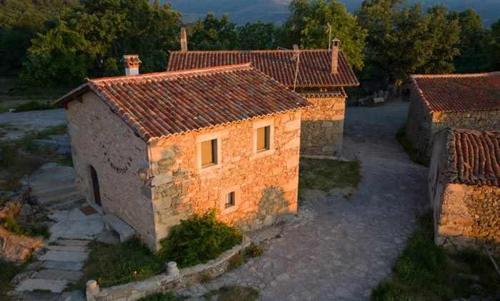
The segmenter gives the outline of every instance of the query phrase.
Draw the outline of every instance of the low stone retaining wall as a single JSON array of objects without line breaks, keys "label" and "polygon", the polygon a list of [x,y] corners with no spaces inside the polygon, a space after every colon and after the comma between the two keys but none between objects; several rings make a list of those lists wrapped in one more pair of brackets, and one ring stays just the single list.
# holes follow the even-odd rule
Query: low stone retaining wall
[{"label": "low stone retaining wall", "polygon": [[174,262],[167,263],[166,268],[166,272],[141,281],[132,282],[125,284],[101,289],[95,280],[91,280],[87,282],[86,297],[87,301],[134,301],[153,294],[165,292],[175,288],[186,287],[198,282],[203,279],[212,278],[216,277],[227,271],[229,264],[229,260],[234,256],[250,245],[251,240],[244,236],[242,243],[223,253],[217,258],[205,263],[179,270]]}]

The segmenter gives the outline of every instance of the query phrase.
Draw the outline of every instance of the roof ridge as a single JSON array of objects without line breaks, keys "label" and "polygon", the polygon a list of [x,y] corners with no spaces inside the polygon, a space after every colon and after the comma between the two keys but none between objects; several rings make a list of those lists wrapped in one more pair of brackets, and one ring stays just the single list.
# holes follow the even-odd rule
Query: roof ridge
[{"label": "roof ridge", "polygon": [[[249,52],[259,53],[278,52],[294,52],[297,50],[291,49],[259,49],[255,50],[189,50],[186,52],[180,51],[182,50],[178,50],[168,51],[171,53],[179,53],[183,54],[196,53],[228,53]],[[305,49],[299,49],[299,51],[308,52],[330,51],[330,49],[320,48],[307,48]]]},{"label": "roof ridge", "polygon": [[473,77],[494,76],[499,75],[500,77],[500,71],[492,71],[494,72],[473,73],[458,73],[452,74],[454,73],[442,74],[412,74],[411,77],[412,78],[416,79],[421,78],[460,78]]},{"label": "roof ridge", "polygon": [[87,79],[87,82],[95,84],[110,82],[123,81],[123,80],[130,81],[146,80],[148,79],[155,78],[168,79],[183,76],[206,74],[210,74],[243,70],[254,69],[250,63],[246,63],[242,64],[238,64],[218,66],[212,67],[192,69],[181,70],[175,71],[166,71],[146,73],[132,76],[128,76],[124,75],[111,77],[106,77],[91,79]]}]

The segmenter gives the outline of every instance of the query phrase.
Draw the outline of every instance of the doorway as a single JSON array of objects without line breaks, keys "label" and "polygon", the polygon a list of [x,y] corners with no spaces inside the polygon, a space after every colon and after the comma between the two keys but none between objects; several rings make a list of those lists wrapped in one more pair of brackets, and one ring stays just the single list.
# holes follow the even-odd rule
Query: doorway
[{"label": "doorway", "polygon": [[97,205],[102,206],[100,193],[98,177],[97,173],[94,167],[90,165],[90,173],[91,177],[92,185],[94,200]]}]

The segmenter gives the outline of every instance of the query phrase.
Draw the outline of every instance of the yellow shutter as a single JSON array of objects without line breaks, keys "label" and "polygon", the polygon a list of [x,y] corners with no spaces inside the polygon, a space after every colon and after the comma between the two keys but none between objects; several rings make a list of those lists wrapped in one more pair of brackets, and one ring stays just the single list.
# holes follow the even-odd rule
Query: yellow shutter
[{"label": "yellow shutter", "polygon": [[257,129],[257,149],[258,151],[265,150],[266,148],[266,132],[265,127],[262,127]]},{"label": "yellow shutter", "polygon": [[270,128],[271,127],[267,126],[266,127],[262,127],[257,129],[257,151],[261,151],[270,149]]},{"label": "yellow shutter", "polygon": [[201,156],[202,166],[210,165],[211,164],[215,163],[213,159],[214,158],[213,151],[213,145],[212,140],[207,140],[209,141],[203,141],[201,144]]}]

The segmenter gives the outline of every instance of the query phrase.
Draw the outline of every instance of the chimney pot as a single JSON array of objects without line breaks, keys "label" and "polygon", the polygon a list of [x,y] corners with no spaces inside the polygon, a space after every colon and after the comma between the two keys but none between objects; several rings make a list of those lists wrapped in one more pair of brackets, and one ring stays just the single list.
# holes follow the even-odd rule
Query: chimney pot
[{"label": "chimney pot", "polygon": [[125,75],[130,76],[139,74],[139,67],[142,62],[140,60],[138,55],[125,55],[124,54],[123,59],[125,70]]},{"label": "chimney pot", "polygon": [[180,33],[180,42],[181,50],[182,52],[186,52],[188,51],[187,36],[186,28],[184,27],[182,27]]},{"label": "chimney pot", "polygon": [[331,55],[331,73],[334,74],[338,74],[338,67],[340,40],[336,38],[332,40]]}]

